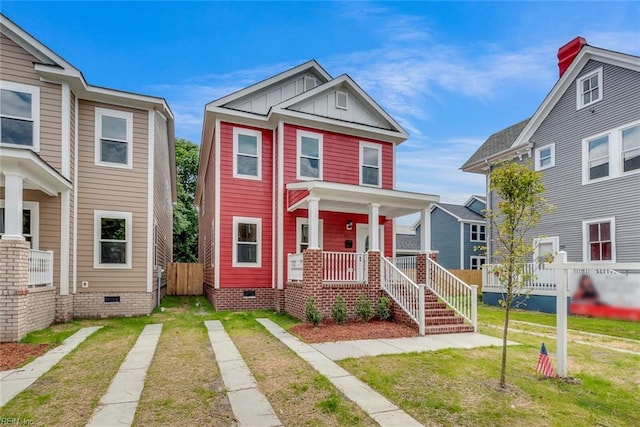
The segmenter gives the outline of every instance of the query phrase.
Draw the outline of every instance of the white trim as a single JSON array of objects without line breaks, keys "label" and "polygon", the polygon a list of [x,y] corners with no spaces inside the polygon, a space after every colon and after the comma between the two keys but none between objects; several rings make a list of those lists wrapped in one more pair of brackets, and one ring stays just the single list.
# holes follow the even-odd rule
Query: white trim
[{"label": "white trim", "polygon": [[619,164],[619,168],[620,176],[626,176],[635,174],[640,173],[640,169],[637,169],[625,172],[624,169],[624,148],[622,134],[625,130],[631,129],[631,128],[640,126],[640,120],[638,120],[622,126],[616,129],[619,140],[619,151],[620,155]]},{"label": "white trim", "polygon": [[[592,219],[582,221],[583,258],[583,262],[600,263],[616,263],[616,231],[615,216],[612,217],[608,217]],[[605,222],[610,222],[610,231],[612,258],[611,260],[605,260],[601,261],[595,260],[590,260],[590,258],[588,227],[590,224],[601,223]]]},{"label": "white trim", "polygon": [[[296,176],[298,180],[323,180],[323,134],[301,130],[297,130],[296,133],[297,146],[296,153]],[[300,160],[302,156],[302,138],[304,137],[318,140],[318,177],[309,177],[301,175],[300,164]]]},{"label": "white trim", "polygon": [[73,271],[73,293],[75,296],[77,289],[78,249],[77,244],[78,230],[77,232],[78,216],[78,151],[79,153],[78,142],[79,138],[78,133],[78,116],[79,114],[78,109],[79,105],[78,96],[74,93],[74,159],[73,190]]},{"label": "white trim", "polygon": [[[460,222],[480,224],[486,224],[486,221],[481,219],[477,220],[464,219],[454,214],[436,202],[432,202],[430,206],[430,210],[432,211],[436,208],[440,209],[441,210],[451,216],[455,218]],[[416,223],[413,227],[415,228],[418,224]]]},{"label": "white trim", "polygon": [[[469,269],[472,270],[481,270],[482,265],[480,263],[481,260],[484,260],[486,265],[486,256],[473,256],[473,255],[469,257]],[[478,268],[473,269],[473,260],[476,259],[478,260]]]},{"label": "white trim", "polygon": [[[336,109],[347,110],[349,109],[349,96],[348,92],[342,91],[336,91],[335,94],[335,105]],[[345,104],[347,105],[342,106],[340,105],[339,100],[340,95],[344,95],[345,97]]]},{"label": "white trim", "polygon": [[[551,143],[540,147],[535,148],[534,160],[535,164],[535,170],[538,171],[546,170],[555,166],[555,143]],[[541,158],[540,155],[542,153],[540,152],[548,148],[550,149],[550,164],[545,166],[541,166],[540,163]]]},{"label": "white trim", "polygon": [[[232,267],[237,268],[258,268],[262,267],[262,258],[261,254],[262,250],[262,218],[233,216],[233,229],[232,252]],[[244,262],[237,262],[237,245],[241,243],[238,240],[238,224],[252,224],[256,225],[256,263]]]},{"label": "white trim", "polygon": [[61,172],[64,177],[68,179],[70,178],[70,88],[68,83],[62,83],[61,88],[62,91],[61,102]]},{"label": "white trim", "polygon": [[553,247],[553,253],[554,255],[559,252],[560,243],[559,242],[559,236],[547,236],[543,237],[533,238],[534,250],[533,261],[537,263],[542,254],[540,252],[539,248],[540,244],[551,243]]},{"label": "white trim", "polygon": [[[360,141],[359,156],[359,185],[363,186],[372,187],[382,188],[382,164],[383,166],[382,157],[382,145],[380,144],[362,141]],[[377,150],[378,154],[377,158],[378,162],[377,168],[378,170],[378,185],[369,184],[363,183],[363,169],[365,166],[371,168],[377,167],[373,165],[366,165],[363,163],[364,159],[364,148],[367,148]]]},{"label": "white trim", "polygon": [[60,278],[59,289],[60,295],[69,295],[69,260],[70,250],[69,246],[70,242],[70,190],[66,190],[61,193],[60,220]]},{"label": "white trim", "polygon": [[[356,241],[355,252],[366,252],[364,250],[360,251],[359,244],[362,240],[358,239],[363,237],[362,233],[364,232],[364,239],[369,236],[369,223],[355,223],[356,237]],[[384,225],[378,225],[379,235],[379,251],[381,255],[384,255],[385,244],[385,240]]]},{"label": "white trim", "polygon": [[159,230],[157,221],[154,218],[153,225],[153,267],[155,271],[159,265],[158,260],[158,252],[159,234]]},{"label": "white trim", "polygon": [[278,124],[278,171],[278,183],[277,228],[277,285],[277,289],[284,289],[284,187],[284,143],[285,139],[284,136],[285,128],[284,123],[281,119]]},{"label": "white trim", "polygon": [[154,169],[155,165],[155,117],[154,110],[149,110],[148,115],[148,152],[147,167],[148,171],[147,184],[147,292],[153,292],[153,277],[154,273],[153,256],[152,247],[153,249],[154,219],[154,183],[155,173]]},{"label": "white trim", "polygon": [[[250,129],[239,127],[233,127],[233,178],[256,180],[262,180],[262,159],[263,155],[262,150],[262,132]],[[257,158],[257,176],[238,173],[238,164],[237,159],[239,154],[240,155]],[[239,140],[240,135],[250,136],[256,138],[256,156],[238,152]]]},{"label": "white trim", "polygon": [[[32,213],[30,214],[31,218],[31,234],[31,248],[37,250],[39,249],[39,202],[31,201],[27,201],[23,200],[22,205],[22,210],[28,210]],[[6,208],[5,199],[0,199],[0,208]],[[22,226],[21,228],[21,235],[22,233]]]},{"label": "white trim", "polygon": [[[301,226],[308,223],[308,217],[296,217],[296,253],[302,253],[298,251],[302,243],[301,240]],[[323,247],[323,220],[319,218],[318,223],[318,236],[319,248],[322,249]],[[306,243],[309,245],[309,242]]]},{"label": "white trim", "polygon": [[459,222],[460,226],[460,231],[459,229],[460,237],[460,270],[464,270],[464,260],[465,247],[464,243],[465,241],[464,236],[465,238],[464,229],[465,223],[463,222]]},{"label": "white trim", "polygon": [[[470,242],[479,243],[484,243],[486,242],[487,230],[486,224],[476,223],[469,223],[470,227],[469,236],[469,240]],[[478,239],[474,240],[473,237],[473,228],[474,226],[478,227],[478,229],[476,233],[478,238]],[[480,229],[481,227],[485,228],[484,232],[485,238],[484,240],[479,240],[480,236],[482,233]]]},{"label": "white trim", "polygon": [[272,194],[272,221],[271,235],[272,251],[271,255],[272,265],[272,288],[278,288],[277,263],[277,252],[278,248],[277,243],[277,204],[276,200],[278,191],[277,176],[278,171],[276,167],[278,154],[276,149],[277,145],[277,125],[272,131],[272,186],[271,190]]},{"label": "white trim", "polygon": [[[131,212],[112,211],[94,210],[94,261],[93,265],[94,269],[132,269],[132,226],[133,228],[132,219],[133,216]],[[102,264],[100,261],[100,239],[101,225],[100,221],[102,218],[119,219],[125,219],[126,249],[126,262],[123,264]]]},{"label": "white trim", "polygon": [[[95,107],[95,125],[94,129],[95,147],[94,165],[108,167],[128,169],[132,169],[133,165],[133,113],[120,110],[108,109],[100,107]],[[118,142],[127,142],[127,163],[124,164],[109,162],[101,160],[102,119],[103,116],[118,118],[126,120],[126,141],[122,140],[117,140]]]},{"label": "white trim", "polygon": [[210,249],[211,253],[210,260],[210,265],[211,267],[215,267],[215,225],[214,221],[212,221],[209,239],[210,241]]},{"label": "white trim", "polygon": [[[600,67],[576,79],[576,96],[577,100],[576,107],[577,110],[590,106],[604,99],[603,86],[603,67]],[[584,104],[583,101],[582,82],[594,76],[597,75],[598,79],[598,83],[599,95],[598,99],[590,101],[589,103]]]},{"label": "white trim", "polygon": [[[36,86],[22,84],[8,81],[0,80],[0,89],[3,89],[18,92],[27,93],[31,95],[31,120],[33,124],[33,140],[31,146],[27,145],[6,143],[0,142],[0,146],[28,149],[36,152],[40,152],[40,88]],[[14,118],[23,120],[26,118],[14,116],[4,115],[2,117]]]},{"label": "white trim", "polygon": [[[215,180],[214,208],[215,242],[215,265],[219,267],[214,269],[214,288],[219,290],[220,286],[220,229],[220,208],[221,204],[220,195],[221,181],[220,176],[221,162],[220,158],[221,146],[221,140],[220,136],[221,130],[221,123],[219,119],[216,118],[214,132],[214,160],[215,166],[214,170]],[[205,159],[208,165],[209,160]],[[204,196],[204,188],[203,190],[203,198]]]}]

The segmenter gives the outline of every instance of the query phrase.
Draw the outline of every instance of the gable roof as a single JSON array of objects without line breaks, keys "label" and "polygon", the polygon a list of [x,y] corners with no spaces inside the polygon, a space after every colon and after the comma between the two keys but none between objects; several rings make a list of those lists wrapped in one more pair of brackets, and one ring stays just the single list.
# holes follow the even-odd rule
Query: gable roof
[{"label": "gable roof", "polygon": [[473,222],[484,222],[485,218],[481,215],[470,209],[465,206],[438,202],[432,204],[432,210],[438,208],[445,212],[454,217],[459,221],[466,222],[468,221]]},{"label": "gable roof", "polygon": [[396,237],[396,250],[405,251],[420,251],[420,236],[416,234],[407,234],[397,233],[395,237]]},{"label": "gable roof", "polygon": [[481,203],[486,205],[486,196],[476,195],[472,195],[464,204],[465,208],[466,207],[473,203],[473,201],[477,201]]},{"label": "gable roof", "polygon": [[[520,152],[529,147],[529,140],[562,96],[571,85],[589,60],[594,60],[606,63],[640,72],[640,57],[588,45],[584,45],[571,64],[555,84],[531,118],[515,124],[491,136],[464,164],[460,169],[470,172],[479,172],[478,164],[483,161],[494,161],[505,160],[510,155]],[[509,139],[513,140],[508,143]]]}]

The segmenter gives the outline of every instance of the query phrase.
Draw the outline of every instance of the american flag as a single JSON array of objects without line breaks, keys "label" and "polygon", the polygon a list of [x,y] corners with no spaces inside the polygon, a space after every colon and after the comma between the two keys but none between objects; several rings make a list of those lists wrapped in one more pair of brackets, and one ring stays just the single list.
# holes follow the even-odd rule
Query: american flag
[{"label": "american flag", "polygon": [[549,357],[544,343],[542,343],[538,363],[536,370],[539,373],[547,377],[554,378],[558,377],[554,370]]}]

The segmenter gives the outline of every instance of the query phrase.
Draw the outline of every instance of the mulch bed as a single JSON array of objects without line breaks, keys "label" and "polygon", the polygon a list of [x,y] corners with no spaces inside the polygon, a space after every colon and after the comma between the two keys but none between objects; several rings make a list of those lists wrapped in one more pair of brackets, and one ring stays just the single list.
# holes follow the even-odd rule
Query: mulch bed
[{"label": "mulch bed", "polygon": [[417,336],[417,331],[407,326],[389,321],[381,321],[375,320],[366,323],[360,322],[349,322],[345,325],[338,325],[331,321],[323,322],[319,327],[315,328],[309,323],[300,324],[291,328],[290,331],[304,340],[304,341],[313,343],[367,339],[396,338]]},{"label": "mulch bed", "polygon": [[21,366],[27,363],[46,352],[50,345],[46,344],[9,343],[8,343],[0,343],[0,371],[10,370]]}]

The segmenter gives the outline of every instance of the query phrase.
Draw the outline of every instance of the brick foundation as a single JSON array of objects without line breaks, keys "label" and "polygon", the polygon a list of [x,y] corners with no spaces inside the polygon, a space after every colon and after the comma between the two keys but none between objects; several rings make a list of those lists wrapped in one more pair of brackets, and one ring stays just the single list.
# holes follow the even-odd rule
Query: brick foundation
[{"label": "brick foundation", "polygon": [[[243,310],[278,309],[278,307],[284,307],[284,291],[271,288],[227,288],[215,289],[209,285],[205,285],[205,295],[212,304],[215,310]],[[244,291],[255,292],[255,296],[245,297]]]},{"label": "brick foundation", "polygon": [[55,322],[69,322],[73,320],[73,295],[69,295],[63,296],[56,292],[55,299]]},{"label": "brick foundation", "polygon": [[23,240],[0,239],[0,342],[13,342],[18,341],[28,333],[28,267],[29,243]]},{"label": "brick foundation", "polygon": [[[73,304],[73,316],[83,318],[128,317],[146,315],[150,313],[155,305],[155,301],[152,297],[153,293],[141,292],[84,292],[75,294]],[[120,302],[105,302],[105,297],[120,296]]]},{"label": "brick foundation", "polygon": [[41,288],[29,289],[29,292],[27,296],[27,333],[31,331],[42,329],[47,327],[54,322],[55,318],[56,297],[57,289],[52,287]]}]

